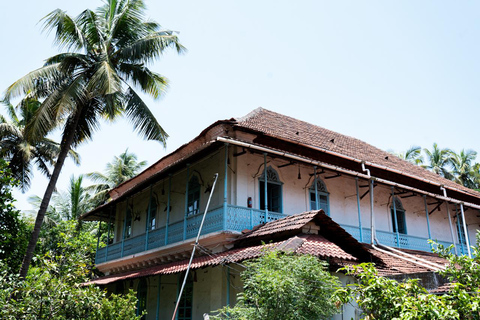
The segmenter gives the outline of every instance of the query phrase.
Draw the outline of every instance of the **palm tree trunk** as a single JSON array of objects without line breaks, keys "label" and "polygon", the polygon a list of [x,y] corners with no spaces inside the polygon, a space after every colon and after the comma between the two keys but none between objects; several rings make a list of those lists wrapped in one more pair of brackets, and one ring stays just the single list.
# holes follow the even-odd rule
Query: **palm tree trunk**
[{"label": "palm tree trunk", "polygon": [[31,235],[19,273],[20,278],[25,278],[27,274],[35,249],[48,206],[64,163],[73,142],[75,134],[82,112],[82,108],[78,108],[70,124],[67,122],[61,144],[60,148],[60,152],[52,174],[48,184],[37,215],[33,231]]}]

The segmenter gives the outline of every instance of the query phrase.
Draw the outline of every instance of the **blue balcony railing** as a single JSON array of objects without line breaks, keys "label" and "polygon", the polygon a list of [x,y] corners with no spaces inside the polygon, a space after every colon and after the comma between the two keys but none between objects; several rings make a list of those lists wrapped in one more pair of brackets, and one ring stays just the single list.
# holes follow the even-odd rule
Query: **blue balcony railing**
[{"label": "blue balcony railing", "polygon": [[[399,233],[398,238],[399,241],[397,243],[397,234],[395,233],[376,230],[376,237],[380,243],[389,246],[399,248],[408,249],[431,252],[432,250],[431,244],[428,242],[428,238],[418,237],[416,236],[403,234]],[[349,233],[358,241],[366,243],[370,243],[371,235],[371,230],[367,228],[362,228],[362,239],[360,239],[360,231],[359,227],[349,225],[341,224],[341,227],[345,229]],[[451,242],[434,240],[439,244],[443,245],[445,248],[453,244]],[[460,254],[467,254],[466,248],[462,249],[462,247],[457,245],[457,249]]]},{"label": "blue balcony railing", "polygon": [[[149,231],[148,234],[144,234],[129,238],[97,250],[96,259],[97,264],[117,259],[134,254],[190,239],[196,238],[203,214],[198,214],[187,217],[186,222],[182,220],[169,225],[168,230],[164,227]],[[228,205],[225,217],[224,218],[223,207],[216,208],[207,213],[202,231],[202,235],[220,231],[235,231],[240,232],[246,229],[252,229],[253,227],[262,223],[277,220],[286,216],[285,214],[270,212],[265,216],[265,211],[250,208]],[[147,240],[147,245],[144,244]]]},{"label": "blue balcony railing", "polygon": [[[134,254],[195,238],[198,232],[202,217],[202,214],[198,214],[187,217],[186,222],[182,220],[169,225],[168,230],[164,227],[149,231],[148,233],[129,238],[99,249],[97,250],[96,259],[97,264],[117,259]],[[223,207],[216,208],[208,212],[206,218],[202,231],[202,235],[220,231],[233,231],[240,232],[246,229],[250,229],[259,224],[280,219],[286,216],[285,214],[270,212],[266,215],[264,210],[243,207],[231,205],[227,205],[225,217],[223,211]],[[390,246],[400,248],[418,250],[430,252],[431,246],[426,238],[409,235],[399,234],[397,244],[397,237],[396,233],[381,231],[377,231],[376,234],[380,243]],[[362,228],[362,239],[360,239],[360,229],[356,226],[341,224],[344,229],[360,242],[369,243],[371,236],[370,229],[366,228]],[[457,246],[458,253],[466,254],[466,247]],[[443,241],[436,241],[447,247],[452,243]]]}]

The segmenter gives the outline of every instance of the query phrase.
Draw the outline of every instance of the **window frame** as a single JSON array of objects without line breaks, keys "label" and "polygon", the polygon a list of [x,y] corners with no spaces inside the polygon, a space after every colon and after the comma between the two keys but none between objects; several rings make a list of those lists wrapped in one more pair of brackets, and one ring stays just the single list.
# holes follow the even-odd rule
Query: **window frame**
[{"label": "window frame", "polygon": [[187,203],[186,214],[188,216],[195,215],[199,213],[200,213],[200,197],[201,185],[199,181],[199,179],[196,175],[192,175],[188,183]]},{"label": "window frame", "polygon": [[146,227],[147,230],[155,230],[156,228],[156,216],[158,208],[157,202],[156,201],[152,199],[148,207],[147,208],[147,219],[148,219]]},{"label": "window frame", "polygon": [[133,217],[131,208],[127,205],[127,209],[126,209],[124,226],[123,235],[123,239],[128,239],[132,237],[133,225]]},{"label": "window frame", "polygon": [[395,212],[397,217],[396,217],[398,228],[398,233],[401,234],[407,235],[408,233],[407,229],[406,216],[406,211],[404,208],[402,203],[398,197],[394,197],[393,201],[395,202],[395,211],[393,203],[390,207],[391,217],[392,227],[393,233],[397,233],[397,229],[395,225]]},{"label": "window frame", "polygon": [[[317,177],[317,197],[319,198],[322,196],[326,197],[326,210],[324,209],[325,213],[329,216],[330,216],[330,212],[329,193],[327,188],[326,185],[323,180]],[[321,203],[320,199],[317,199],[317,203],[320,204],[320,208],[316,208],[315,201],[313,200],[312,202],[312,195],[314,199],[315,197],[315,181],[314,181],[309,189],[310,210],[316,210],[323,209],[321,206],[322,201]]]},{"label": "window frame", "polygon": [[[182,294],[180,298],[180,302],[178,306],[178,310],[176,318],[178,320],[193,320],[193,303],[194,283],[192,274],[190,273],[187,278]],[[179,293],[181,285],[182,285],[182,281],[185,275],[185,271],[184,273],[179,274],[178,278],[177,293],[177,298]],[[189,309],[191,314],[188,316],[185,311]],[[182,311],[185,313],[181,317]]]},{"label": "window frame", "polygon": [[[142,312],[147,310],[148,292],[148,286],[147,282],[145,278],[141,278],[138,283],[137,288],[137,302],[136,315],[139,316]],[[145,314],[141,319],[143,319],[142,320],[146,318]]]},{"label": "window frame", "polygon": [[[268,211],[279,213],[283,213],[283,182],[281,181],[277,171],[273,168],[270,165],[267,169],[267,193]],[[265,189],[265,171],[263,171],[261,175],[258,179],[259,191],[259,210],[265,210]],[[273,210],[273,191],[277,192],[278,198],[278,205],[274,208],[279,210]]]}]

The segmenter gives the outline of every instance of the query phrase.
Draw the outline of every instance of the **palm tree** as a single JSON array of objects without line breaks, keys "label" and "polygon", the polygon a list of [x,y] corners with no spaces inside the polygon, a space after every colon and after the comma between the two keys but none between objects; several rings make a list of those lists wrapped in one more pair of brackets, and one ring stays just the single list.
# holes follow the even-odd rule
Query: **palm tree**
[{"label": "palm tree", "polygon": [[137,162],[137,156],[133,153],[129,153],[127,148],[127,150],[118,156],[115,156],[113,160],[105,166],[105,173],[97,172],[88,173],[86,176],[98,184],[88,187],[89,190],[93,190],[94,194],[92,200],[95,204],[97,206],[106,202],[109,198],[108,193],[111,189],[132,178],[140,172],[142,168],[146,166],[147,162],[145,161]]},{"label": "palm tree", "polygon": [[428,169],[437,174],[441,176],[451,180],[453,176],[450,170],[452,166],[452,156],[453,152],[448,148],[444,149],[440,149],[435,142],[431,151],[426,148],[423,149],[427,157],[427,164],[423,165],[423,167]]},{"label": "palm tree", "polygon": [[86,189],[82,186],[83,180],[83,175],[80,175],[76,178],[72,175],[70,179],[70,183],[66,191],[56,191],[52,197],[52,205],[64,220],[70,220],[77,219],[80,215],[89,211],[93,208],[93,204],[91,201],[91,196]]},{"label": "palm tree", "polygon": [[[4,100],[10,120],[9,122],[5,117],[0,116],[0,157],[8,161],[13,177],[20,182],[20,189],[24,192],[29,188],[33,172],[32,173],[34,163],[41,172],[50,178],[50,167],[54,165],[55,160],[58,156],[60,151],[60,144],[44,136],[39,138],[33,139],[29,133],[30,131],[29,124],[41,104],[39,101],[28,95],[19,104],[16,108],[8,102]],[[79,163],[79,157],[77,153],[71,150],[69,154],[77,165]]]},{"label": "palm tree", "polygon": [[453,171],[454,181],[466,187],[473,189],[477,187],[475,179],[475,173],[474,162],[477,156],[477,152],[470,150],[466,150],[462,149],[459,154],[453,153],[452,158]]},{"label": "palm tree", "polygon": [[44,99],[32,122],[32,136],[44,136],[60,123],[63,127],[61,149],[39,210],[34,228],[20,272],[20,277],[25,277],[29,267],[45,213],[69,149],[92,137],[93,132],[98,129],[100,119],[113,120],[122,114],[128,117],[135,130],[147,139],[158,141],[164,145],[168,136],[159,124],[147,106],[135,91],[133,86],[157,99],[167,86],[167,80],[161,75],[151,71],[146,65],[159,57],[166,48],[173,47],[180,53],[185,49],[178,43],[177,36],[171,31],[162,31],[159,24],[145,19],[145,6],[143,0],[109,0],[95,11],[85,10],[73,19],[63,11],[58,9],[44,17],[45,29],[55,31],[55,43],[67,51],[47,59],[44,66],[26,75],[7,88],[6,100],[30,91],[39,99]]},{"label": "palm tree", "polygon": [[424,160],[423,156],[421,154],[422,149],[418,146],[411,146],[407,151],[399,153],[394,153],[396,156],[404,160],[408,161],[417,165],[419,165],[423,164]]}]

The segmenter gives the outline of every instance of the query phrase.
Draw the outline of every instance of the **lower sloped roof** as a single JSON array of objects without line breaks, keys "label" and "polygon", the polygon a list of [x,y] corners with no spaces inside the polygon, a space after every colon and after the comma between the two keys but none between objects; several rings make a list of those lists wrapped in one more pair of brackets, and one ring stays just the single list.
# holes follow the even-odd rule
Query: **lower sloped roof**
[{"label": "lower sloped roof", "polygon": [[[229,250],[218,254],[208,253],[207,255],[199,257],[193,259],[191,269],[197,269],[212,266],[216,266],[241,262],[245,260],[257,258],[269,251],[276,249],[301,254],[310,254],[322,258],[333,258],[337,261],[347,261],[354,262],[358,259],[344,251],[340,247],[319,235],[299,235],[282,241],[254,246]],[[185,260],[159,265],[139,270],[102,277],[85,283],[85,285],[93,284],[104,285],[118,281],[143,277],[158,275],[174,274],[186,271],[190,259]]]}]

